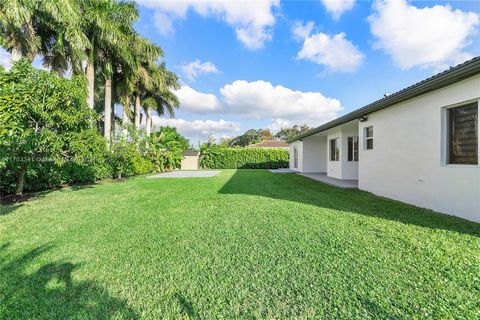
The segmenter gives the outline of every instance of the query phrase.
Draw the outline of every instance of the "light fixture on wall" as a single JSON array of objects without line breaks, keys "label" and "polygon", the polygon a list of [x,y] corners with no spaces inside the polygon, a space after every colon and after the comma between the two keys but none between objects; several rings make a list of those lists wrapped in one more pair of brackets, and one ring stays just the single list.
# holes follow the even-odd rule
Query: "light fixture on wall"
[{"label": "light fixture on wall", "polygon": [[364,122],[368,120],[368,117],[364,116],[362,116],[358,119],[360,122]]}]

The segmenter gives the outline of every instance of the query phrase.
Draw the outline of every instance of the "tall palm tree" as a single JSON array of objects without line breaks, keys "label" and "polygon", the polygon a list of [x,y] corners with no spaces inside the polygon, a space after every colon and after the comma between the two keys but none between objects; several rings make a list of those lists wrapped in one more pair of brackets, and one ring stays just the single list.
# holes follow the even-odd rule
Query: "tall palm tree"
[{"label": "tall palm tree", "polygon": [[164,63],[157,65],[155,64],[150,66],[149,71],[153,84],[151,90],[146,91],[144,95],[145,98],[142,105],[143,105],[146,115],[146,129],[147,135],[150,135],[152,126],[152,111],[155,110],[159,116],[164,115],[167,113],[171,116],[174,116],[174,109],[179,106],[179,102],[172,90],[179,88],[178,78],[176,74],[168,70],[167,69]]},{"label": "tall palm tree", "polygon": [[83,17],[81,27],[90,42],[90,46],[86,51],[87,57],[86,62],[85,72],[87,80],[87,87],[88,95],[87,99],[88,105],[92,108],[94,107],[95,63],[97,61],[98,53],[101,49],[106,47],[118,49],[123,47],[126,51],[128,44],[125,40],[124,33],[126,27],[131,27],[132,23],[138,18],[138,9],[133,1],[97,0],[81,0],[81,6]]},{"label": "tall palm tree", "polygon": [[55,43],[60,47],[68,46],[73,55],[83,51],[89,43],[78,28],[81,16],[77,1],[67,0],[0,0],[0,44],[8,50],[12,55],[12,60],[17,62],[20,58],[24,57],[31,61],[44,49],[51,46]]}]

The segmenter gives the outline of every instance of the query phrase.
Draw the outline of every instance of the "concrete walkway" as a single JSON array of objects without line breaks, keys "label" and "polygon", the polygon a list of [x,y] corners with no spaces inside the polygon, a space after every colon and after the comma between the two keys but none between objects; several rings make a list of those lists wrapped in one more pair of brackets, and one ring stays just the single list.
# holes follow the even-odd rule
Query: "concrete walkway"
[{"label": "concrete walkway", "polygon": [[275,173],[295,173],[297,172],[288,168],[280,168],[278,169],[269,169],[270,172]]},{"label": "concrete walkway", "polygon": [[201,170],[199,171],[174,171],[146,177],[149,178],[197,178],[212,177],[217,175],[222,171],[207,171]]},{"label": "concrete walkway", "polygon": [[301,175],[330,185],[342,188],[349,189],[358,189],[358,180],[344,180],[328,177],[326,173],[298,173]]}]

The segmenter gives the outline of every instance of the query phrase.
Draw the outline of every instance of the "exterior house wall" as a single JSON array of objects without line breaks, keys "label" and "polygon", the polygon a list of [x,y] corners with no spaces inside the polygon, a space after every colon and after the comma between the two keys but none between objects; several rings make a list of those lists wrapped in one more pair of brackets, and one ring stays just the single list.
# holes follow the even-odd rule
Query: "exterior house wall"
[{"label": "exterior house wall", "polygon": [[327,170],[327,140],[325,136],[312,136],[303,140],[303,173],[325,173]]},{"label": "exterior house wall", "polygon": [[[359,188],[373,193],[444,213],[450,214],[480,222],[480,165],[446,165],[446,107],[480,99],[480,76],[476,76],[373,113],[368,115],[368,120],[359,124]],[[373,126],[373,150],[364,150],[364,127]]]},{"label": "exterior house wall", "polygon": [[197,156],[184,156],[184,157],[181,161],[181,169],[184,170],[198,170],[199,168],[199,157]]},{"label": "exterior house wall", "polygon": [[[295,141],[289,144],[289,167],[292,171],[293,170],[300,172],[303,172],[303,142],[301,141]],[[294,146],[296,146],[298,151],[298,164],[297,168],[295,168],[294,163]]]}]

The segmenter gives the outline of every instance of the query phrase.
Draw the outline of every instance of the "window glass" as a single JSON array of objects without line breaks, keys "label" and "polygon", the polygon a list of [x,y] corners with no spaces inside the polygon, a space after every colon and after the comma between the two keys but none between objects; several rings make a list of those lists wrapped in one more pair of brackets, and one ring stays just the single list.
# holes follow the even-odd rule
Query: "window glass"
[{"label": "window glass", "polygon": [[364,146],[366,150],[374,149],[373,148],[373,127],[371,126],[364,128],[364,135],[365,141]]},{"label": "window glass", "polygon": [[448,109],[448,164],[469,164],[478,165],[478,103],[472,103],[464,106]]},{"label": "window glass", "polygon": [[358,137],[348,137],[348,149],[347,160],[350,161],[358,161]]},{"label": "window glass", "polygon": [[330,161],[339,161],[340,155],[339,156],[339,151],[338,138],[336,138],[330,140]]}]

